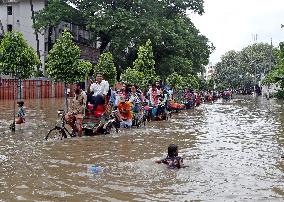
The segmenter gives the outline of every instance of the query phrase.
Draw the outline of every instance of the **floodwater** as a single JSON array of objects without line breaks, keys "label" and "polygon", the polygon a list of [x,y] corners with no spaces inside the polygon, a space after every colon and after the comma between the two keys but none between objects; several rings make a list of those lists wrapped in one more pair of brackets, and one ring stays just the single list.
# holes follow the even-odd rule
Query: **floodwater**
[{"label": "floodwater", "polygon": [[[228,102],[220,100],[213,104],[205,104],[194,110],[184,111],[173,116],[170,120],[163,122],[152,122],[144,128],[127,130],[104,136],[76,138],[70,138],[60,141],[44,141],[43,138],[50,128],[55,125],[57,118],[56,110],[62,108],[63,100],[40,100],[26,101],[27,123],[12,134],[8,129],[12,116],[13,106],[11,101],[0,101],[0,201],[148,201],[284,201],[284,159],[280,157],[284,154],[284,103],[280,101],[248,97],[239,97]],[[188,167],[178,170],[169,169],[163,165],[154,164],[154,161],[166,156],[167,146],[171,143],[176,143],[179,147],[179,152]],[[97,165],[101,167],[102,172],[92,173],[87,170],[92,165]]]}]

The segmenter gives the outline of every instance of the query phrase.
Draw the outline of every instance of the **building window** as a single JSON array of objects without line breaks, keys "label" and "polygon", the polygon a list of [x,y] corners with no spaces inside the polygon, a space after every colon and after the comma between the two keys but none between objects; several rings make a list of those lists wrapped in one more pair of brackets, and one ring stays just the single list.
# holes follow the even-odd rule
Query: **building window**
[{"label": "building window", "polygon": [[7,27],[7,31],[12,31],[13,27],[11,24],[8,24]]},{"label": "building window", "polygon": [[12,6],[7,6],[7,13],[8,15],[12,15]]}]

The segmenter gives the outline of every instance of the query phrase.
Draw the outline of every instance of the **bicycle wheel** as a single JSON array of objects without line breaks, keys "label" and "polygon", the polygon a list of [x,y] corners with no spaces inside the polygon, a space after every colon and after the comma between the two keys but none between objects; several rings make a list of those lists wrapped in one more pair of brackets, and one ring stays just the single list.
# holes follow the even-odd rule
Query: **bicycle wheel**
[{"label": "bicycle wheel", "polygon": [[60,126],[55,126],[54,128],[49,131],[45,138],[45,140],[51,139],[56,140],[62,140],[63,138],[67,138],[67,135],[63,128],[59,127]]}]

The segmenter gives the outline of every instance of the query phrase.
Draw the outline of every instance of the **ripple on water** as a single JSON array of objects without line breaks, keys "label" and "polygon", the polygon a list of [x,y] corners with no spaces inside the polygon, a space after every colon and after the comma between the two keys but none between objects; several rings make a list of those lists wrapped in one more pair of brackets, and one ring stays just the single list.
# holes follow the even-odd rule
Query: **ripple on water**
[{"label": "ripple on water", "polygon": [[[56,110],[62,107],[63,100],[27,101],[26,106],[28,122],[25,127],[13,134],[7,130],[11,110],[6,110],[10,103],[0,103],[0,123],[0,160],[1,166],[0,187],[5,187],[0,191],[2,200],[53,201],[59,200],[74,201],[168,201],[174,199],[178,201],[192,200],[217,201],[234,201],[283,200],[284,166],[283,160],[279,156],[283,153],[284,135],[283,103],[273,100],[252,99],[248,97],[242,97],[227,102],[219,101],[213,104],[204,104],[195,110],[185,111],[174,115],[169,121],[151,122],[145,127],[129,130],[122,130],[118,133],[104,136],[68,139],[61,141],[43,142],[43,138],[47,132],[56,122],[57,117]],[[155,160],[165,157],[167,153],[167,146],[171,143],[176,143],[179,147],[179,152],[188,168],[178,170],[172,170],[163,165],[154,164]],[[99,165],[108,171],[95,174],[87,172],[90,165]]]}]

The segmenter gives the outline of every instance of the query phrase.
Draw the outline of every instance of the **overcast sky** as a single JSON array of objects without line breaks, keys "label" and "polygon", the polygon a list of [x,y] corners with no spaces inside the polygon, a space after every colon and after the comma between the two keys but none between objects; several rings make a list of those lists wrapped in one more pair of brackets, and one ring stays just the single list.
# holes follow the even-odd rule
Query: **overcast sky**
[{"label": "overcast sky", "polygon": [[254,34],[258,35],[257,41],[270,43],[270,39],[272,38],[274,46],[278,46],[279,42],[284,40],[284,28],[281,29],[281,24],[284,24],[284,0],[205,0],[204,8],[206,13],[201,16],[193,14],[189,14],[196,27],[213,43],[216,49],[209,59],[214,64],[219,61],[221,56],[226,52],[230,50],[236,50],[238,51],[252,43]]}]

